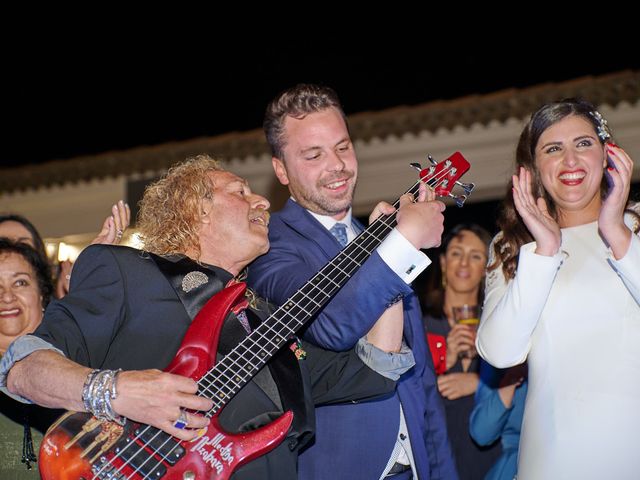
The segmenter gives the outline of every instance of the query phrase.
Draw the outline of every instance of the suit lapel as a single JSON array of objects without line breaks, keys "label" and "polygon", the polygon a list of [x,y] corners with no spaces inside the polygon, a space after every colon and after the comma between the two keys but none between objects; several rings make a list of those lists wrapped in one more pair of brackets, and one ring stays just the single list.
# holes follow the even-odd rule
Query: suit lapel
[{"label": "suit lapel", "polygon": [[280,213],[281,220],[299,235],[316,244],[324,254],[325,259],[331,259],[341,250],[341,246],[328,230],[305,209],[293,200],[289,199]]},{"label": "suit lapel", "polygon": [[207,268],[186,257],[178,256],[170,256],[164,257],[150,253],[150,257],[154,260],[160,271],[167,279],[185,308],[192,321],[200,310],[211,297],[223,289],[226,284],[232,277],[229,273],[216,267]]}]

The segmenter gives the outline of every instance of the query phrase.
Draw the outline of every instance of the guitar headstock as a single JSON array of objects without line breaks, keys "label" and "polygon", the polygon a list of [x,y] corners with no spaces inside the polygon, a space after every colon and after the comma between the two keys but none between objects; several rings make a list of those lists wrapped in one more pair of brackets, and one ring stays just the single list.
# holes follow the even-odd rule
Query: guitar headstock
[{"label": "guitar headstock", "polygon": [[[470,168],[470,164],[460,152],[455,152],[451,156],[440,162],[436,162],[429,154],[428,159],[431,165],[423,170],[419,163],[410,164],[415,168],[420,171],[420,179],[433,189],[438,197],[449,197],[454,199],[457,206],[462,207],[464,203],[474,188],[476,184],[459,182],[459,180]],[[452,193],[452,189],[456,185],[460,186],[464,191],[464,195],[456,195]]]}]

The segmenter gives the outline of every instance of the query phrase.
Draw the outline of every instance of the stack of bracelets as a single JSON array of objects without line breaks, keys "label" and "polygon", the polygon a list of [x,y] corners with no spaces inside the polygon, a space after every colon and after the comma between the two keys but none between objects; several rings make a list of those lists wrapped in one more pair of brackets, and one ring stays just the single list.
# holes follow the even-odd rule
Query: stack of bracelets
[{"label": "stack of bracelets", "polygon": [[112,421],[124,426],[126,418],[116,414],[112,408],[111,401],[117,398],[116,382],[117,376],[121,369],[115,370],[102,370],[94,369],[88,375],[85,381],[82,392],[82,399],[85,410],[93,414],[98,420]]}]

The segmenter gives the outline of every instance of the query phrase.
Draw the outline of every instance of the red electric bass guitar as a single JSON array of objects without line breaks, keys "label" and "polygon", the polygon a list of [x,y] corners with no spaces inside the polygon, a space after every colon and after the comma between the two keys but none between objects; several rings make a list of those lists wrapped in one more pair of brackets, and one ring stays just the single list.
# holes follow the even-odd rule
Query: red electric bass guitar
[{"label": "red electric bass guitar", "polygon": [[[207,414],[211,419],[210,425],[198,438],[190,442],[181,441],[156,428],[129,421],[124,426],[99,420],[87,413],[67,412],[49,429],[41,445],[39,461],[40,474],[45,480],[148,479],[182,480],[187,479],[226,480],[241,465],[272,450],[285,438],[294,416],[288,411],[269,424],[250,432],[233,434],[222,430],[217,418],[224,406],[294,334],[327,303],[369,257],[396,224],[395,214],[381,216],[299,289],[292,297],[237,345],[232,351],[216,363],[216,353],[221,329],[228,312],[246,308],[245,285],[241,283],[231,285],[212,297],[194,319],[174,359],[165,371],[190,377],[198,382],[200,394],[214,400],[214,407]],[[453,197],[460,207],[475,185],[457,181],[469,168],[469,163],[457,152],[438,164],[429,157],[432,164],[423,170],[418,163],[411,165],[420,171],[420,179],[406,192],[416,195],[420,181],[427,183],[440,196]],[[465,195],[455,196],[450,192],[456,183],[465,190]]]}]

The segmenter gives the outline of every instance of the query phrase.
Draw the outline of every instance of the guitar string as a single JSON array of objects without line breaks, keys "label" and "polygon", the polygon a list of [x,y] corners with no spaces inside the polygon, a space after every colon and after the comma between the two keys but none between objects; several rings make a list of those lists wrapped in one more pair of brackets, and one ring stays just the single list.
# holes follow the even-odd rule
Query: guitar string
[{"label": "guitar string", "polygon": [[[370,254],[379,244],[381,240],[377,235],[372,235],[376,238],[377,242],[374,242],[373,248],[369,247],[369,249],[362,249],[359,242],[354,242],[351,244],[358,248],[361,248],[365,253],[363,260],[365,260]],[[280,334],[282,336],[280,344],[273,345],[271,339],[273,335],[268,336],[270,337],[264,337],[264,333],[260,332],[256,332],[259,333],[264,340],[266,338],[267,342],[276,347],[276,348],[280,348],[282,345],[282,341],[288,336]],[[296,328],[292,329],[286,325],[278,325],[277,322],[274,326],[268,325],[266,321],[260,326],[265,328],[268,330],[273,330],[273,327],[283,326],[287,327],[290,331],[290,333],[298,329]],[[305,323],[307,320],[300,320],[297,311],[295,314],[289,311],[285,314],[291,317],[298,322],[299,326]],[[319,304],[312,298],[307,295],[303,294],[305,298],[316,305],[316,307],[320,307],[322,305]],[[232,365],[239,367],[246,372],[246,370],[243,365],[237,363],[237,359],[232,359]],[[311,312],[307,312],[303,306],[299,305],[294,305],[300,307],[303,312],[308,316],[309,316],[316,311],[313,308]],[[255,351],[250,347],[245,350],[253,356],[251,357],[255,357]],[[240,387],[245,384],[239,385],[237,384],[243,382],[240,380],[247,380],[245,379],[241,379],[238,377],[234,380],[237,382],[236,387]],[[244,358],[244,353],[239,355],[239,359],[245,360],[245,362],[251,363],[251,361]],[[328,280],[339,288],[341,286],[332,281],[329,277],[324,277]],[[338,267],[341,272],[346,276],[350,276],[350,272],[345,272]],[[293,297],[288,303],[296,303],[296,301]],[[327,295],[321,288],[320,293],[326,297]],[[350,253],[343,249],[343,254],[344,252],[348,257]],[[386,219],[393,223],[394,217]],[[255,344],[262,349],[257,341],[254,341]],[[312,285],[316,290],[318,287],[317,285]],[[219,382],[218,376],[216,376],[216,382]],[[299,290],[306,290],[306,286]],[[234,394],[233,388],[230,394]],[[210,415],[213,410],[206,414]],[[320,273],[321,275],[325,269],[323,269]],[[359,265],[361,264],[357,261],[355,262]],[[223,396],[229,396],[229,394],[225,394]],[[230,377],[226,378],[233,381]],[[410,189],[409,192],[410,192],[414,189]],[[272,352],[267,351],[268,354]],[[230,358],[228,356],[224,358]],[[255,368],[257,366],[252,366]],[[207,376],[212,376],[208,374]],[[259,363],[265,363],[264,362]]]},{"label": "guitar string", "polygon": [[[331,296],[334,292],[326,293],[326,286],[324,289],[319,286],[325,280],[334,284],[339,289],[341,286],[332,281],[330,277],[324,275],[326,268],[323,268],[315,277],[310,280],[280,308],[289,307],[289,311],[284,313],[284,316],[296,317],[299,312],[292,313],[292,310],[296,307],[300,308],[305,315],[309,316],[315,313],[315,307],[311,305],[313,311],[307,312],[302,304],[306,296],[307,304],[314,304],[318,309],[323,305],[316,302],[316,298],[313,298],[303,292],[305,290],[309,290],[308,287],[318,290],[325,296]],[[361,239],[350,243],[341,253],[347,256],[348,265],[355,261],[358,269],[362,264],[357,260],[365,260],[379,244],[384,239],[377,236],[380,232],[372,233],[369,228],[360,235],[373,237],[372,247],[363,248]],[[219,397],[223,402],[229,396],[235,394],[235,389],[243,386],[245,378],[238,377],[237,372],[233,374],[234,379],[229,376],[225,375],[225,371],[215,372],[212,370],[201,378],[200,383],[209,382],[205,387],[205,391],[209,393],[214,393],[208,388],[226,378],[226,383],[234,383],[235,387],[230,390],[226,395],[215,395],[216,401]],[[247,352],[255,356],[255,351],[249,347],[247,348],[241,343],[223,359],[215,366],[228,371],[232,365],[252,375],[252,372],[247,372],[243,365],[238,363],[238,360],[244,360],[247,364],[247,360],[243,355],[245,354],[235,351],[245,348],[245,353]],[[261,349],[258,339],[266,340],[266,344],[271,344],[276,348],[282,347],[282,341],[287,339],[297,328],[292,330],[286,335],[282,335],[281,341],[273,345],[272,339],[272,335],[265,337],[263,333],[261,336],[255,335],[254,343]],[[339,270],[344,277],[349,277],[353,272],[347,272],[342,269],[340,264],[334,265],[334,260],[326,266]],[[382,232],[386,234],[384,230],[389,230],[394,227],[385,224],[385,220],[394,221],[395,213],[389,216],[383,216],[379,217],[385,225]],[[277,324],[273,325],[269,322],[265,321],[256,330],[261,327],[266,328],[268,332],[274,332],[273,327],[277,327]],[[361,258],[354,257],[347,247],[354,247],[350,250],[362,249]],[[221,405],[219,404],[214,406],[207,416],[215,412]],[[248,361],[254,371],[257,366],[262,366],[265,362],[261,361],[258,365],[253,365]],[[215,391],[218,392],[226,386],[221,384]],[[420,183],[416,183],[408,192],[413,194],[412,190]],[[277,316],[279,310],[274,312],[273,316]],[[336,276],[335,272],[329,272],[332,276]],[[208,380],[210,376],[214,376],[214,380]],[[232,361],[231,365],[228,365],[227,360]],[[296,297],[304,297],[297,300]],[[302,324],[307,320],[303,320],[300,324]],[[320,281],[316,281],[320,277]],[[313,293],[313,290],[308,293]],[[213,373],[217,374],[211,375]]]},{"label": "guitar string", "polygon": [[[315,303],[317,307],[322,306],[316,302],[315,299],[308,296],[301,292],[303,290],[307,290],[307,286],[318,289],[318,285],[313,285],[314,283],[321,284],[323,280],[327,280],[335,284],[335,282],[332,282],[331,278],[324,276],[325,267],[315,275],[317,276],[310,280],[297,292],[293,296],[284,306],[289,306],[290,308],[292,304],[296,303],[295,297],[298,296],[306,297],[310,303]],[[246,370],[243,366],[238,364],[234,357],[233,353],[238,353],[234,349],[223,359],[217,364],[221,367],[228,367],[232,366],[240,367],[241,370]],[[360,239],[357,241],[352,242],[349,246],[354,246],[353,251],[357,248],[361,249],[365,252],[363,256],[365,258],[371,254],[372,249],[363,249],[361,245]],[[205,388],[205,391],[211,393],[209,387],[216,381],[209,381],[207,377],[212,376],[208,374],[213,373],[213,371],[204,376],[200,381]],[[378,232],[371,233],[369,228],[360,235],[366,235],[373,236],[374,240],[373,244],[382,240],[377,235]],[[340,271],[343,275],[347,276],[351,275],[351,272],[346,272],[341,269],[340,265],[332,265],[336,262],[332,261],[326,266],[335,268]],[[341,253],[348,256],[348,260],[355,261],[357,262],[350,253],[346,247]],[[217,379],[224,376],[225,372],[216,372],[215,378]],[[270,338],[262,337],[258,337],[256,338],[266,339],[268,343],[272,343]],[[394,220],[393,216],[386,216],[392,223]],[[413,187],[408,190],[410,192],[416,188],[417,182]],[[232,365],[227,365],[227,360],[232,360]],[[227,376],[226,379],[235,382],[232,378]],[[320,279],[321,281],[318,282],[316,277],[325,277]],[[275,347],[280,348],[282,344],[276,344]],[[211,382],[205,386],[204,383],[206,381]],[[385,216],[381,216],[380,220],[381,218],[384,222]],[[245,346],[239,343],[238,347],[243,347]],[[269,322],[263,322],[261,325],[267,324]],[[277,310],[274,314],[275,317],[278,312]],[[242,354],[238,356],[243,359]],[[289,311],[288,315],[292,315],[290,311]],[[213,410],[215,414],[215,405]],[[300,303],[303,299],[298,300]],[[321,289],[320,293],[324,293]],[[237,374],[232,376],[237,377]],[[376,248],[377,244],[373,247]],[[448,172],[444,172],[445,175]],[[299,306],[298,304],[293,306]],[[360,265],[358,263],[358,268]],[[340,287],[338,284],[338,288]]]},{"label": "guitar string", "polygon": [[[324,280],[333,283],[339,288],[342,287],[331,280],[331,278],[324,275],[326,268],[323,268],[315,277],[310,280],[289,299],[289,301],[279,308],[287,307],[291,308],[294,303],[293,307],[299,307],[304,298],[297,300],[294,297],[305,297],[309,301],[306,303],[315,303],[318,308],[322,306],[316,302],[315,299],[304,294],[303,290],[307,290],[308,286],[319,290],[319,285],[313,285],[316,284],[322,284]],[[360,235],[365,236],[373,237],[373,248],[366,249],[361,246],[362,242],[361,239],[350,243],[347,247],[352,247],[351,250],[360,249],[364,252],[363,258],[366,259],[382,240],[378,235],[381,232],[371,232],[370,229],[367,229]],[[228,367],[235,366],[240,368],[240,370],[247,371],[243,366],[237,363],[238,359],[246,360],[243,356],[243,354],[233,355],[244,346],[242,342],[233,350],[219,362],[220,368],[225,367],[228,371]],[[209,393],[214,393],[208,388],[222,377],[225,377],[225,372],[215,372],[212,370],[202,377],[199,382],[205,387],[205,391]],[[348,263],[355,261],[357,264],[359,269],[360,264],[356,258],[350,253],[348,248],[346,248],[340,252],[347,257]],[[326,266],[339,270],[342,275],[346,276],[350,276],[352,272],[346,272],[342,269],[340,264],[334,266],[335,259]],[[388,216],[380,216],[384,224],[385,217],[393,223],[395,214]],[[266,340],[268,343],[272,343],[270,337],[259,337],[255,335],[257,338]],[[232,383],[237,383],[236,379],[226,376],[226,380]],[[212,381],[208,379],[212,373],[216,373],[215,380]],[[272,328],[267,320],[260,325],[263,326],[267,325]],[[418,183],[417,183],[407,192],[412,193]],[[320,289],[320,293],[328,296],[325,292],[326,290]],[[308,315],[313,313],[306,312],[303,307],[301,307],[304,313]],[[289,312],[285,312],[285,315],[293,316],[290,310]],[[385,233],[384,230],[390,229],[388,225],[385,226],[382,233]],[[274,345],[277,349],[281,347],[281,343]],[[278,315],[280,308],[278,311],[274,312],[273,317]],[[216,406],[214,406],[211,412],[215,413]],[[250,348],[246,348],[251,353],[255,353]],[[227,365],[227,360],[231,361],[232,365]],[[236,384],[236,388],[244,385],[241,385]],[[334,276],[336,272],[329,272]],[[209,382],[208,385],[204,385],[204,382]],[[288,339],[288,335],[283,339],[284,340]],[[255,366],[252,364],[253,369],[255,370]],[[318,281],[318,277],[323,277]],[[260,362],[261,367],[264,362]],[[232,375],[237,378],[237,374]],[[230,392],[233,394],[233,388]],[[292,330],[289,334],[294,332]],[[220,397],[218,394],[216,398]],[[373,227],[375,223],[371,225]],[[224,397],[222,400],[226,400]]]},{"label": "guitar string", "polygon": [[[385,222],[385,220],[389,220],[393,223],[395,219],[395,211],[394,214],[387,216],[381,215],[372,225],[372,227],[377,227],[381,225],[385,225],[388,227]],[[143,461],[141,465],[139,465],[135,470],[133,474],[138,473],[139,469],[143,467],[146,462],[154,458],[152,457],[148,457],[147,460]],[[147,442],[144,446],[149,446],[150,448],[150,442],[154,440],[156,437],[162,433],[164,433],[159,430],[154,437]],[[174,440],[174,438],[166,434],[164,434],[168,436],[168,437],[165,441],[160,447],[161,448],[166,445],[169,441]],[[419,185],[419,181],[407,191],[410,193],[414,193],[415,194],[414,190],[415,190],[417,185]],[[152,448],[152,450],[162,458],[166,459],[166,457],[157,450]],[[149,473],[149,474],[145,475],[145,479],[151,473],[159,466],[161,466],[159,462]],[[152,427],[147,427],[139,434],[138,438],[133,439],[138,440],[141,434],[147,432],[145,431]],[[210,392],[209,387],[213,384],[209,382],[209,386],[205,386],[205,391],[206,391]],[[135,457],[139,452],[137,452],[127,460],[129,460],[129,461]],[[209,416],[212,414],[213,410],[212,408],[206,415]],[[169,452],[169,454],[179,446],[179,443],[174,446],[173,450]],[[371,236],[377,239],[379,244],[380,238],[379,240],[375,234]],[[232,363],[236,366],[238,366],[237,362],[235,359]],[[133,444],[134,443],[131,443],[122,450],[126,450],[129,446]],[[433,180],[435,176],[427,180],[427,183],[432,180]],[[211,372],[202,377],[208,381],[206,378]],[[441,172],[441,175],[446,175],[446,170],[445,172]],[[261,333],[261,337],[265,339],[264,334]],[[368,228],[363,234],[369,232]],[[370,253],[367,253],[365,256],[365,260],[366,258]],[[354,244],[359,245],[359,244],[355,242],[351,242]],[[397,205],[399,201],[395,201],[397,202],[393,205]],[[294,330],[288,329],[292,331],[290,333],[294,333]],[[242,354],[240,357],[244,359],[243,355],[245,354]],[[346,252],[342,252],[346,255],[348,253]],[[312,280],[307,283],[312,283],[313,278]],[[303,306],[301,310],[305,311]],[[288,315],[292,315],[289,311]],[[371,229],[375,231],[376,228]],[[334,262],[333,261],[329,263],[331,264],[330,265]],[[300,323],[300,321],[297,322],[301,324],[305,322]],[[227,359],[228,355],[224,357]],[[382,220],[379,223],[378,220]],[[351,276],[348,273],[347,276]],[[228,394],[223,395],[226,396],[230,394]],[[378,225],[374,224],[378,223]],[[314,288],[318,288],[316,287],[314,286]],[[277,311],[273,314],[277,313]],[[307,313],[308,315],[308,312],[304,312]],[[323,293],[322,290],[321,293]],[[236,386],[239,387],[239,385]],[[372,242],[375,243],[377,242]],[[279,345],[278,348],[280,347]],[[120,470],[122,469],[117,469]]]},{"label": "guitar string", "polygon": [[[384,226],[381,230],[389,229],[389,225],[385,222],[389,220],[392,224],[395,220],[395,212],[389,216],[382,215],[371,225],[372,229],[371,230],[375,230],[379,228],[377,227]],[[371,233],[371,232],[370,229],[366,229],[360,236],[363,236],[367,233],[369,233],[370,240],[372,236],[376,240],[372,242],[375,246],[371,251],[364,250],[365,254],[364,257],[364,261],[377,246],[376,244],[380,243],[382,239],[378,238],[376,234]],[[168,437],[165,441],[159,448],[163,447],[169,442],[176,439],[171,436],[159,430],[150,440],[149,440],[143,446],[147,447],[151,447],[150,442],[157,438],[160,434],[164,433]],[[150,460],[155,458],[150,456],[137,467],[133,473],[134,474],[138,473],[139,470]],[[413,193],[413,194],[417,193],[416,188],[419,185],[420,181],[417,181],[406,193]],[[150,448],[153,452],[161,458],[166,460],[167,457],[158,450],[154,448]],[[146,426],[145,430],[144,430],[135,438],[132,440],[139,440],[142,434],[152,427]],[[152,468],[152,470],[143,478],[147,478],[157,467],[161,465],[161,462],[157,462],[156,466]],[[429,184],[429,182],[435,179],[437,184],[438,179],[437,175],[435,175],[427,180],[426,179],[426,183]],[[341,260],[349,260],[348,255],[347,248],[341,252],[347,257]],[[308,283],[311,285],[316,276],[306,283],[300,290],[304,290]],[[215,382],[210,382],[208,386],[205,386],[205,391],[211,393],[209,387]],[[202,379],[198,383],[200,383],[203,379],[209,381],[207,378],[213,369],[211,371],[204,375]],[[141,450],[133,454],[128,460],[129,461],[135,457]],[[214,411],[212,408],[206,415],[206,416],[210,417]],[[181,444],[177,443],[174,447],[169,453],[170,454]],[[232,365],[237,366],[241,366],[237,362],[237,360],[233,360]],[[361,248],[358,243],[354,241],[351,244],[359,248]],[[294,319],[299,323],[298,327],[303,324],[306,320],[301,322],[294,317]],[[123,451],[135,443],[132,442],[123,449]],[[444,176],[449,172],[445,171],[438,175]],[[303,312],[305,312],[308,316],[311,313],[306,312],[303,307],[301,307]],[[293,316],[292,312],[287,312],[285,315]],[[295,332],[295,330],[291,330],[288,326],[287,328],[290,330],[290,334]],[[399,204],[399,200],[394,203],[394,206],[397,206]],[[260,337],[264,339],[265,338],[263,333],[260,333]],[[243,356],[245,354],[241,354],[239,357],[245,360]],[[242,387],[246,381],[241,385],[236,385],[236,387]],[[223,363],[221,359],[221,362],[215,366],[217,367]],[[350,273],[345,273],[346,277],[350,276]],[[230,394],[224,394],[223,399],[229,395]],[[288,338],[288,335],[282,338],[285,340]],[[126,463],[117,470],[120,471],[122,467],[127,464]],[[331,262],[328,266],[334,263],[335,259]],[[268,330],[274,327],[268,326],[267,330]],[[279,309],[272,315],[275,316]],[[280,349],[281,344],[276,346]],[[250,348],[248,348],[249,353],[251,353]],[[235,394],[232,389],[231,394]],[[265,364],[266,361],[260,362]],[[314,288],[318,288],[318,287],[314,285]],[[324,293],[321,289],[320,293]],[[229,353],[225,358],[229,357]],[[291,303],[292,299],[291,300],[287,303]],[[429,185],[433,188],[435,186]],[[221,407],[219,404],[217,408]],[[323,268],[320,273],[325,269]],[[358,268],[360,264],[358,262]],[[331,282],[335,284],[336,286],[335,282]],[[325,292],[325,297],[327,296]],[[273,326],[278,326],[277,324]],[[247,380],[246,378],[242,380]],[[241,368],[244,370],[244,367]],[[338,286],[336,289],[340,287]],[[296,296],[294,293],[294,297]],[[230,354],[234,352],[232,351]],[[250,376],[247,378],[251,378]]]},{"label": "guitar string", "polygon": [[[238,375],[238,367],[240,367],[244,373],[239,374],[242,379],[235,380],[240,383],[250,377],[251,370],[259,367],[253,362],[248,362],[250,365],[249,370],[245,369],[243,364],[237,363],[247,357],[245,356],[253,350],[258,354],[262,354],[269,351],[270,346],[275,352],[276,346],[269,342],[269,331],[275,332],[282,342],[287,339],[295,330],[285,325],[278,323],[272,326],[264,323],[258,327],[256,332],[251,338],[256,340],[254,346],[248,345],[245,341],[243,348],[239,348],[224,357],[231,361],[231,365],[228,361],[219,364],[218,369],[222,369],[221,380],[222,381],[232,375]],[[211,392],[211,386],[216,384],[209,381],[211,374],[209,373],[204,379],[199,382],[202,388],[206,392]],[[223,387],[221,394],[225,400],[230,397],[230,393]],[[291,316],[291,312],[287,312],[283,309],[279,313],[286,312],[286,313],[280,317],[281,321],[285,320],[287,316]],[[219,410],[220,406],[219,397],[215,396],[216,404],[215,409]],[[317,297],[317,286],[313,286],[316,291],[310,292],[312,298]],[[344,264],[344,253],[342,258],[339,262]],[[337,290],[337,284],[333,283],[334,290]],[[227,375],[228,371],[235,371],[235,373]],[[234,390],[241,386],[236,384]],[[339,266],[344,270],[344,265]],[[293,303],[299,303],[293,300]],[[207,416],[211,415],[210,411]],[[303,296],[302,300],[306,300]],[[268,343],[264,343],[266,339]],[[263,359],[260,363],[264,363]]]},{"label": "guitar string", "polygon": [[[291,297],[287,303],[276,310],[271,317],[257,327],[256,330],[259,331],[259,335],[253,335],[257,338],[252,342],[264,352],[264,348],[258,343],[258,339],[267,340],[267,343],[271,344],[274,350],[281,348],[282,344],[302,325],[306,322],[311,315],[323,305],[319,304],[313,299],[301,292],[308,286],[319,291],[325,298],[331,296],[335,290],[339,289],[342,285],[337,284],[322,272],[327,269],[324,268],[313,277]],[[220,407],[224,406],[229,397],[235,394],[237,389],[241,388],[253,375],[251,371],[248,372],[237,360],[243,360],[251,365],[251,362],[244,357],[247,352],[255,355],[250,346],[243,345],[247,339],[252,337],[247,337],[241,342],[197,382],[200,387],[204,386],[203,392],[214,393],[210,388],[216,384],[223,376],[233,383],[237,381],[230,378],[224,371],[218,372],[214,380],[207,379],[216,369],[224,367],[227,371],[232,367],[238,367],[248,373],[247,377],[241,379],[239,383],[227,393],[221,392],[224,395],[215,395],[216,402],[219,398],[224,402],[216,405],[204,415],[210,417],[217,412]],[[365,229],[358,237],[362,237],[359,242],[353,241],[326,266],[336,268],[342,272],[346,277],[350,277],[353,272],[345,272],[337,265],[333,265],[334,261],[338,259],[341,263],[345,261],[355,269],[360,267],[362,264],[350,256],[351,252],[348,252],[349,247],[352,246],[351,250],[361,249],[362,262],[370,255],[384,238],[379,238],[378,234],[393,228],[393,226],[386,222],[395,223],[396,211],[389,215],[381,215],[371,224],[370,228]],[[117,473],[134,458],[139,453],[147,447],[155,454],[166,461],[169,455],[179,447],[181,443],[177,443],[173,448],[166,456],[159,451],[170,441],[178,441],[173,437],[158,429],[158,432],[150,439],[145,442],[141,442],[143,448],[141,448],[117,469]],[[271,318],[276,317],[283,307],[292,304],[302,310],[307,318],[301,321],[298,318],[298,312],[285,311],[282,319],[279,319],[274,325],[270,325],[268,321]],[[127,449],[133,445],[140,445],[136,440],[140,440],[143,434],[150,429],[155,427],[146,426],[133,440],[105,464],[95,475],[98,475]],[[290,330],[287,335],[277,332],[282,339],[274,345],[270,337],[264,335],[277,327],[285,327],[285,330]],[[422,180],[432,188],[437,188],[436,183],[450,172],[447,170],[443,170],[426,180]],[[320,280],[326,280],[334,284],[329,295],[317,285],[314,285],[314,280],[321,276],[324,277]],[[299,304],[303,299],[294,301],[294,297],[298,296],[299,294],[316,305],[316,310],[312,309],[311,312],[307,312],[304,306]],[[151,442],[162,434],[169,436],[163,444],[156,448],[151,446]],[[280,322],[286,317],[290,317],[298,323],[295,329],[292,329],[286,325],[277,323]],[[419,180],[404,193],[416,194],[421,180]],[[150,456],[136,468],[132,474],[137,474],[142,467],[149,461],[155,458]],[[156,460],[157,464],[142,478],[147,478],[161,463]],[[369,240],[369,246],[375,245],[370,251],[360,245]],[[258,367],[262,367],[267,360],[260,360],[258,365],[252,365],[254,369]],[[231,365],[226,365],[226,359],[232,359]],[[393,205],[397,208],[399,204],[399,198]],[[238,353],[241,347],[245,349],[244,353]],[[234,353],[238,354],[237,358],[231,358]],[[220,390],[224,390],[225,385],[220,385]],[[265,353],[269,354],[271,353],[268,349]],[[433,185],[430,184],[434,179],[435,181]],[[265,328],[267,332],[262,332]],[[357,266],[352,265],[355,262]]]},{"label": "guitar string", "polygon": [[[269,322],[265,322],[261,325],[266,325],[265,327],[260,330],[264,330],[266,328],[267,332],[268,331],[273,329],[273,327],[286,327],[289,331],[287,335],[283,335],[280,343],[275,345],[272,344],[270,337],[266,337],[265,338],[264,333],[260,332],[256,332],[260,334],[261,335],[255,335],[253,336],[257,336],[258,339],[264,339],[266,338],[267,342],[270,343],[277,348],[280,348],[284,342],[285,339],[289,337],[290,334],[295,332],[299,326],[305,323],[306,319],[304,321],[300,321],[298,317],[299,316],[297,311],[295,315],[291,313],[291,311],[287,312],[285,312],[285,316],[288,316],[287,315],[291,317],[298,323],[298,327],[292,330],[290,327],[285,324],[278,325],[280,324],[276,323],[276,324],[272,326]],[[390,230],[389,225],[385,222],[390,222],[393,224],[395,220],[395,211],[394,214],[387,216],[382,216],[382,215],[378,218],[382,221],[378,223],[377,227],[383,225],[387,228],[382,228],[383,232],[381,233],[385,233],[384,230]],[[375,238],[376,241],[370,242],[373,243],[373,248],[368,249],[370,250],[365,250],[365,255],[363,255],[363,262],[370,254],[381,242],[383,238],[380,238],[376,235],[374,234],[369,236],[371,240],[371,236]],[[293,303],[294,305],[295,306],[300,308],[307,316],[307,318],[313,313],[316,311],[314,309],[311,313],[306,311],[304,307],[297,304],[296,303],[293,299],[293,298],[287,303]],[[237,359],[232,359],[232,365],[227,365],[227,370],[232,366],[237,366],[241,367],[242,370],[245,370],[243,366],[237,363]],[[225,398],[235,394],[234,389],[232,389],[231,392],[221,395],[222,399],[224,400]],[[214,369],[213,369],[205,375],[199,382],[201,384],[203,379],[208,382],[209,382],[208,378]],[[413,187],[408,190],[408,192],[413,193],[418,193],[414,191],[419,184],[419,182],[416,182]],[[346,256],[346,260],[354,260],[349,258],[349,253],[346,249],[341,252],[342,253]],[[250,347],[246,348],[245,353],[247,352],[251,353],[253,358],[255,355],[255,351],[254,351],[253,351]],[[338,268],[347,278],[351,276],[351,272],[348,273],[343,271],[343,270],[338,267]],[[236,388],[240,388],[242,386],[246,383],[247,378],[245,378],[241,380],[242,385],[236,385]],[[244,353],[239,355],[240,359],[242,359],[251,364],[251,361],[244,358]],[[263,349],[258,342],[258,340],[254,340],[253,343],[258,346],[262,351]],[[355,269],[359,268],[360,263],[358,261],[358,267],[354,267],[353,265],[353,261],[349,262],[346,262],[351,265],[353,266],[351,267]],[[205,391],[209,392],[210,393],[209,387],[214,383],[210,382],[208,386],[205,387]],[[310,281],[302,288],[299,290],[305,290],[307,285],[308,284],[312,284],[314,279]],[[206,415],[211,416],[215,409],[211,409]],[[334,291],[341,287],[339,286],[332,288],[332,293],[330,294],[333,294],[333,290]],[[357,246],[362,242],[351,242]],[[230,355],[233,352],[229,352],[231,353],[224,357],[226,358],[231,358]],[[266,363],[266,360],[262,360],[261,359],[260,364],[262,364]],[[335,259],[327,266],[330,267],[334,263]],[[165,442],[165,444],[169,441],[170,441],[172,437],[169,437]],[[328,295],[321,290],[320,293],[323,293],[326,298],[327,296]],[[161,464],[158,463],[154,469],[152,469],[150,473],[152,473],[155,468]],[[320,273],[328,269],[324,268],[318,273]],[[446,175],[447,173],[446,171],[441,174],[442,175]],[[255,369],[259,365],[252,365]],[[216,378],[218,378],[224,375],[217,375]],[[314,302],[318,307],[321,305]],[[313,285],[311,285],[315,288],[317,288],[317,286]],[[272,353],[267,350],[267,354]],[[433,178],[426,181],[428,182],[429,180],[433,180]],[[344,257],[341,261],[345,260],[345,258]],[[240,350],[238,347],[237,349],[233,349],[236,350]],[[436,184],[438,179],[436,177]],[[339,259],[339,256],[335,258]],[[251,377],[251,374],[250,376],[248,378],[252,378]],[[397,200],[396,204],[399,202]],[[335,282],[331,282],[335,284],[336,286]],[[177,446],[173,448],[177,448],[178,444]],[[367,229],[368,233],[369,229]],[[225,372],[221,372],[219,373],[223,373]],[[229,379],[228,375],[227,378]],[[151,458],[147,459],[150,460]],[[277,311],[274,314],[275,317],[275,314]],[[294,297],[296,296],[295,294]],[[260,352],[263,353],[265,352]]]}]

